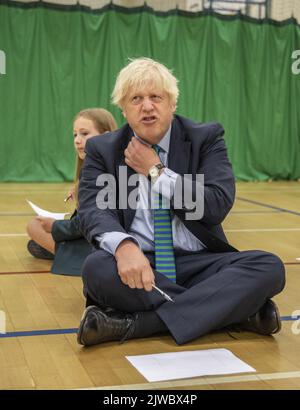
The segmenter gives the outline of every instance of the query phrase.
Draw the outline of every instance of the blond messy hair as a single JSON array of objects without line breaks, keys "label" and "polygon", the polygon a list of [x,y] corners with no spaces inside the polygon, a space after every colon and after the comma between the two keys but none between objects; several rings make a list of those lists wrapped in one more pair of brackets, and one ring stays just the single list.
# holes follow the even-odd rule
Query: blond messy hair
[{"label": "blond messy hair", "polygon": [[169,95],[170,101],[176,107],[178,96],[179,96],[178,81],[169,69],[162,64],[149,58],[144,57],[130,60],[130,63],[121,70],[118,75],[114,89],[112,93],[112,102],[123,110],[124,105],[124,101],[127,95],[130,90],[143,89],[149,85],[161,88],[164,91]]}]

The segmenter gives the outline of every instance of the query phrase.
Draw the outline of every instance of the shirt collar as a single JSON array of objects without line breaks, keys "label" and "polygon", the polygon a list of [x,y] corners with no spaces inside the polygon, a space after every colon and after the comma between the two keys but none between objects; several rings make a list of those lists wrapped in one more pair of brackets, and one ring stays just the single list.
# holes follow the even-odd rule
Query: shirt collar
[{"label": "shirt collar", "polygon": [[[170,126],[166,133],[159,143],[157,144],[162,150],[168,154],[169,152],[170,141],[171,129],[171,124]],[[150,147],[151,147],[151,144],[148,143],[143,140],[139,137],[138,137],[136,133],[134,132],[135,137],[142,143]]]}]

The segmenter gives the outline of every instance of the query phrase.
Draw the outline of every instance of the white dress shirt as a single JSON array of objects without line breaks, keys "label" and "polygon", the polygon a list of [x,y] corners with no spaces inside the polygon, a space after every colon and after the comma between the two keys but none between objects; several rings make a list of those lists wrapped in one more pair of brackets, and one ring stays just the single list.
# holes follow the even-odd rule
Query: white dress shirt
[{"label": "white dress shirt", "polygon": [[[162,162],[165,167],[163,171],[151,188],[149,189],[151,182],[144,176],[139,174],[139,200],[134,218],[127,234],[120,232],[108,232],[96,237],[100,244],[100,248],[114,255],[117,248],[122,241],[126,239],[130,239],[137,243],[142,251],[154,251],[154,227],[153,210],[150,205],[149,194],[152,190],[156,192],[160,191],[163,197],[167,200],[173,199],[175,185],[178,174],[167,168],[168,164],[168,159],[171,130],[171,125],[166,134],[158,144],[160,148],[159,156]],[[174,215],[172,221],[172,232],[174,249],[178,249],[192,251],[199,251],[205,248],[205,245],[189,231],[178,217]],[[147,144],[135,135],[136,138],[143,143]]]}]

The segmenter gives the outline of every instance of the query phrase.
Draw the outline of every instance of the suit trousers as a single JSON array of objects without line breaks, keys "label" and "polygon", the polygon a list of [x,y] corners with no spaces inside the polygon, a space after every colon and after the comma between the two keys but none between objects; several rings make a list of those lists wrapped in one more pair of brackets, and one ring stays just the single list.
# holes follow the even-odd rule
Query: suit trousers
[{"label": "suit trousers", "polygon": [[[258,311],[267,300],[277,294],[285,287],[285,272],[283,263],[278,257],[270,253],[256,250],[226,253],[175,251],[177,279],[176,284],[155,270],[155,284],[173,298],[176,303],[168,302],[155,290],[148,292],[142,289],[132,289],[122,283],[118,274],[115,257],[104,250],[96,250],[87,257],[83,269],[84,294],[89,296],[101,306],[108,306],[124,312],[155,311],[163,321],[178,344],[183,344],[212,331],[220,329],[233,324],[242,323]],[[145,253],[154,269],[154,253]]]}]

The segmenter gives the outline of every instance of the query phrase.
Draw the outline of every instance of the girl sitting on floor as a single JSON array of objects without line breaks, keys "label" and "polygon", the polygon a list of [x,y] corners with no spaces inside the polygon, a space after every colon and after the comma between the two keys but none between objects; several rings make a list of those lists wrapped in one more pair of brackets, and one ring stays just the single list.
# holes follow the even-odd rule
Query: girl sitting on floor
[{"label": "girl sitting on floor", "polygon": [[[30,221],[27,226],[27,231],[30,238],[27,248],[31,255],[37,258],[44,259],[54,259],[51,271],[52,273],[79,276],[81,275],[81,268],[85,259],[92,250],[92,246],[86,241],[81,232],[79,226],[79,221],[76,210],[69,220],[57,220],[50,218],[37,216]],[[100,108],[93,108],[80,111],[76,116],[73,123],[74,137],[74,144],[77,155],[77,162],[74,187],[70,191],[68,196],[77,202],[78,184],[80,171],[86,154],[84,150],[87,139],[117,129],[117,125],[115,120],[111,113],[104,109]]]}]

